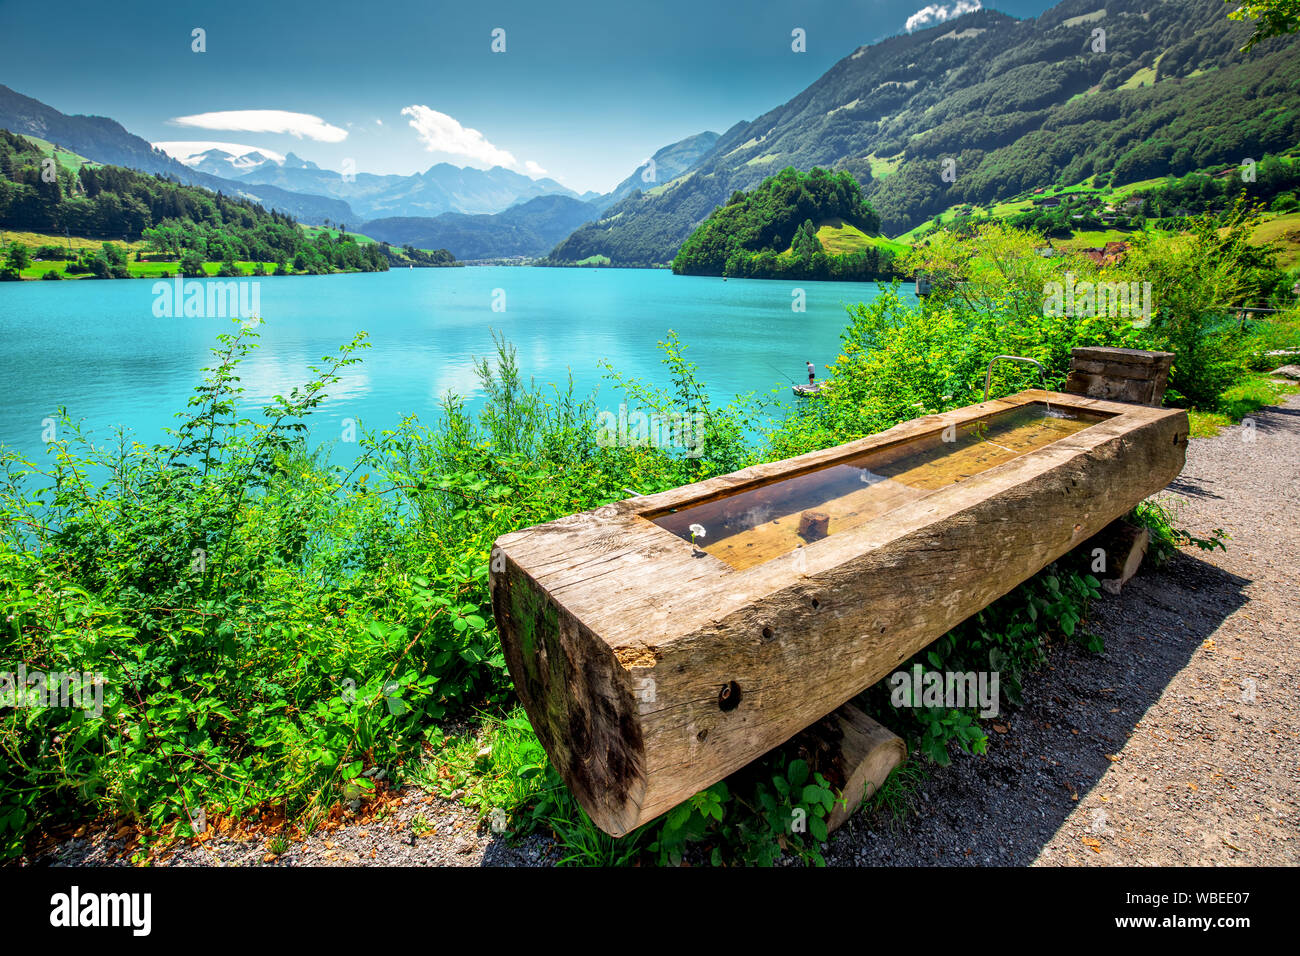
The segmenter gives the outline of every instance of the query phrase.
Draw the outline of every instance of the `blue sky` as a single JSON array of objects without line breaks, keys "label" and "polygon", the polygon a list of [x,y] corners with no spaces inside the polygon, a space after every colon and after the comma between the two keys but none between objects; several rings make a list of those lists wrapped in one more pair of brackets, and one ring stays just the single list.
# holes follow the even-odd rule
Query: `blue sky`
[{"label": "blue sky", "polygon": [[[358,172],[410,174],[440,161],[483,167],[496,162],[536,176],[542,171],[577,190],[609,190],[658,147],[709,128],[718,132],[787,101],[855,48],[898,32],[928,0],[768,0],[523,3],[365,2],[266,2],[85,4],[73,14],[38,15],[28,3],[0,0],[0,82],[65,112],[108,115],[152,142],[225,142],[296,154],[333,170],[350,159]],[[1052,5],[1045,0],[995,0],[987,5],[1016,16],[1033,16]],[[791,30],[806,30],[807,53],[791,52]],[[192,53],[191,30],[206,30],[206,53]],[[491,52],[494,28],[505,29],[505,53]],[[244,111],[281,111],[289,116]]]}]

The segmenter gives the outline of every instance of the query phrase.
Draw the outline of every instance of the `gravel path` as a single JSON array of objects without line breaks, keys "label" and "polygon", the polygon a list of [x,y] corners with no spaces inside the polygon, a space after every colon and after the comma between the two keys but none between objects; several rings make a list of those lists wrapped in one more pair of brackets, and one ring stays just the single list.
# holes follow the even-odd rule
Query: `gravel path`
[{"label": "gravel path", "polygon": [[[434,796],[410,786],[389,800],[379,812],[359,822],[342,821],[276,847],[270,834],[233,836],[211,833],[202,839],[183,842],[149,857],[153,865],[208,866],[484,866],[551,866],[561,855],[555,843],[541,836],[532,836],[513,845],[479,821],[477,812],[458,802]],[[129,834],[85,828],[37,863],[46,865],[83,866],[130,865],[132,855]]]},{"label": "gravel path", "polygon": [[[1105,653],[1092,656],[1073,643],[1053,646],[1046,666],[1024,680],[1025,706],[1003,716],[984,757],[957,755],[948,768],[931,769],[915,796],[916,812],[897,824],[877,814],[861,814],[832,837],[826,855],[830,865],[1132,865],[1299,864],[1300,714],[1294,691],[1300,684],[1299,521],[1300,395],[1282,406],[1263,410],[1250,422],[1192,442],[1183,476],[1160,498],[1177,509],[1178,525],[1202,536],[1219,527],[1231,534],[1227,552],[1183,551],[1158,572],[1145,569],[1118,595],[1095,603],[1088,625],[1105,639]],[[512,846],[478,822],[476,812],[458,804],[408,788],[388,805],[382,817],[314,834],[277,855],[268,854],[268,839],[216,837],[177,847],[157,862],[187,865],[551,865],[561,856],[556,845],[539,835]],[[69,839],[41,862],[67,865],[124,863],[123,839],[102,833]]]}]

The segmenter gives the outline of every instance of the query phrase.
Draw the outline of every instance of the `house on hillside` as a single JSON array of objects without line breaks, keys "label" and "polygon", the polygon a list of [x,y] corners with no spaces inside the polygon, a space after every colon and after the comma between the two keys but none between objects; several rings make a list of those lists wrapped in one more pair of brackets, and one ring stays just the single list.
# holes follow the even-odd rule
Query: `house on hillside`
[{"label": "house on hillside", "polygon": [[1079,249],[1078,252],[1099,266],[1104,267],[1121,263],[1129,248],[1129,243],[1122,241],[1107,242],[1102,248],[1091,247]]}]

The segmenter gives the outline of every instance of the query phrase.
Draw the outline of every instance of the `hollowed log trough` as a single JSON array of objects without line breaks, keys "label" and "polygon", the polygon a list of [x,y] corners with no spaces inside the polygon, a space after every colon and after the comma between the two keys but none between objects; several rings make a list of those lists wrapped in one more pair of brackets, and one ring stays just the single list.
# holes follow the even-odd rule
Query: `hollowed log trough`
[{"label": "hollowed log trough", "polygon": [[637,497],[500,537],[492,553],[491,596],[510,672],[533,727],[560,773],[596,824],[614,836],[624,835],[789,739],[887,675],[919,650],[1112,522],[1175,478],[1183,467],[1189,430],[1187,413],[1036,390],[913,420],[868,438],[648,496]]}]

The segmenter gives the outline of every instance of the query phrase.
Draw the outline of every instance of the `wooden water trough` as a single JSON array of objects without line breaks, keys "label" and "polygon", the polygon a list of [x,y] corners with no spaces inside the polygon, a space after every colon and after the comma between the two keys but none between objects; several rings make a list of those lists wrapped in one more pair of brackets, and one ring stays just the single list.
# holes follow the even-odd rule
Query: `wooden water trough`
[{"label": "wooden water trough", "polygon": [[1180,474],[1189,433],[1186,412],[1036,390],[906,422],[869,438],[605,507],[500,537],[493,552],[491,595],[510,672],[537,735],[582,806],[605,832],[621,836],[728,775],[831,713],[954,626],[1113,522]]}]

